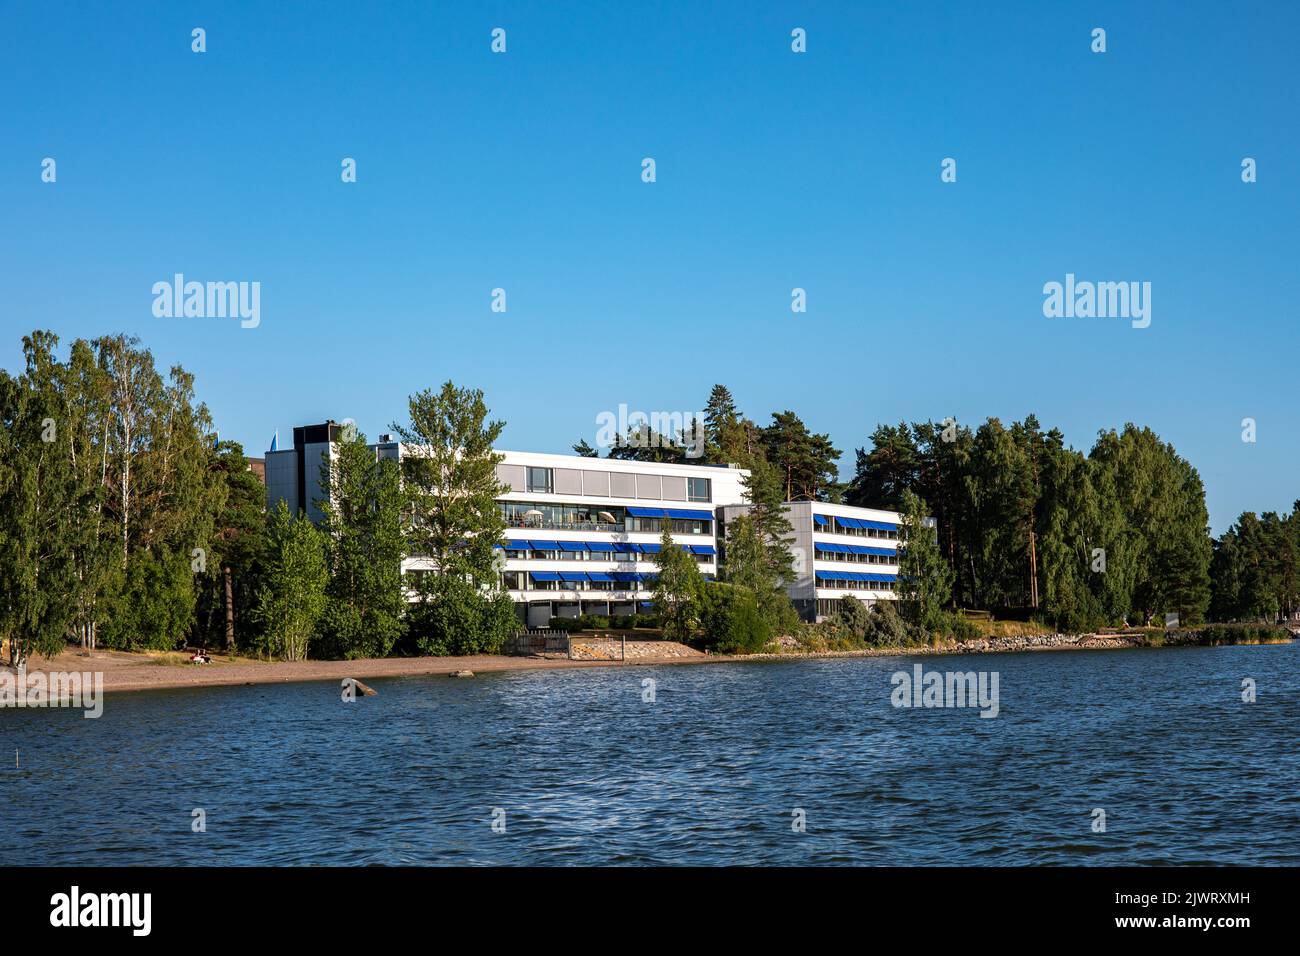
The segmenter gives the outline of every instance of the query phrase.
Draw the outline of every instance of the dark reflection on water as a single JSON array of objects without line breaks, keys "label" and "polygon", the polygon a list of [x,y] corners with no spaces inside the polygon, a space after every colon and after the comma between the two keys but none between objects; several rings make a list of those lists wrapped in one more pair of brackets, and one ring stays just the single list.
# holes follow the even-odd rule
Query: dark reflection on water
[{"label": "dark reflection on water", "polygon": [[[1300,864],[1300,781],[1295,744],[1300,711],[1297,646],[1257,647],[701,665],[375,680],[380,696],[345,705],[331,682],[110,695],[98,721],[71,711],[0,711],[0,755],[20,750],[21,768],[0,770],[7,825],[0,833],[0,861],[15,864],[1273,864]],[[889,704],[890,675],[919,661],[937,671],[998,670],[1002,712],[993,720],[968,710],[896,710]],[[1258,681],[1258,703],[1241,703],[1243,677]],[[1107,811],[1107,833],[1092,833],[1093,808]],[[193,809],[206,811],[206,833],[191,832]],[[644,678],[657,681],[655,703],[641,701]],[[505,810],[506,833],[492,832],[493,808]],[[792,832],[793,809],[806,812],[807,832]]]}]

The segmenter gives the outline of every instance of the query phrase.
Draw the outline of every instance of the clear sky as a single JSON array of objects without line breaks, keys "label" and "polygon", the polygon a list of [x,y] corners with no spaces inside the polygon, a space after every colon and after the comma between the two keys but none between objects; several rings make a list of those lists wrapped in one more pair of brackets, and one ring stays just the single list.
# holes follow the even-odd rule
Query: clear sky
[{"label": "clear sky", "polygon": [[[257,454],[296,424],[352,417],[372,438],[405,412],[405,396],[448,379],[483,388],[494,413],[508,422],[502,447],[559,453],[595,432],[600,411],[699,410],[717,381],[760,423],[787,406],[843,449],[842,478],[878,421],[1039,417],[1086,451],[1098,430],[1132,421],[1153,427],[1201,470],[1216,533],[1244,510],[1286,510],[1300,494],[1300,422],[1296,414],[1300,121],[1297,3],[389,3],[9,3],[0,30],[0,366],[19,365],[21,333],[46,326],[67,339],[121,330],[140,335],[164,367],[178,361],[192,371],[222,434]],[[261,282],[261,326],[216,318],[155,318],[151,287],[181,271],[188,279]],[[1115,318],[1045,318],[1042,287],[1072,272],[1082,280],[1151,282],[1151,327]],[[1258,183],[1241,182],[1242,158],[1257,159]],[[807,289],[807,313],[791,312],[791,288]],[[356,158],[357,183],[341,183],[342,158]],[[492,28],[506,29],[507,53],[490,52]],[[957,159],[957,182],[939,181],[943,158]],[[192,28],[207,30],[207,53],[191,52]],[[807,53],[791,52],[792,28],[807,30]],[[57,160],[57,182],[41,182],[42,158]],[[1093,27],[1106,28],[1107,52],[1091,52]],[[642,158],[656,159],[657,182],[641,182]],[[1257,443],[1241,441],[1244,417],[1257,420]],[[489,309],[495,287],[506,289],[507,313]]]}]

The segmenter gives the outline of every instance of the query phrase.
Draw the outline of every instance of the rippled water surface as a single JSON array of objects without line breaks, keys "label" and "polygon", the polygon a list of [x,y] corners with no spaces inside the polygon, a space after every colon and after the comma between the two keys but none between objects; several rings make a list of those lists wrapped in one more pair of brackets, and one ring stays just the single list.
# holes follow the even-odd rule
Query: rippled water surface
[{"label": "rippled water surface", "polygon": [[[1300,718],[1300,645],[637,667],[374,680],[379,696],[345,705],[331,682],[109,695],[100,720],[61,710],[0,711],[0,792],[6,809],[0,847],[3,864],[1087,864],[1300,864],[1300,768],[1295,751]],[[997,670],[1001,714],[982,720],[976,710],[893,709],[890,675],[917,662],[938,671]],[[1258,702],[1241,702],[1242,678],[1257,681]],[[1107,833],[1092,832],[1094,807],[1106,811]],[[206,812],[206,833],[190,829],[195,807]],[[504,809],[505,833],[492,832],[493,808]],[[806,814],[806,833],[791,829],[796,807]],[[654,703],[642,701],[645,678],[656,681]]]}]

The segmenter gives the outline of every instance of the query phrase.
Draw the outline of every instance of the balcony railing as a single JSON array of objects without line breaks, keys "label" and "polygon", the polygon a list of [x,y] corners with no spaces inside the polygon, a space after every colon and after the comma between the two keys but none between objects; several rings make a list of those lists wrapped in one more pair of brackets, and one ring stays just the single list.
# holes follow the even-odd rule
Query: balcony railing
[{"label": "balcony railing", "polygon": [[623,523],[590,522],[559,522],[548,520],[544,518],[531,518],[513,517],[507,516],[505,520],[507,527],[537,530],[566,530],[579,531],[622,532],[627,530]]}]

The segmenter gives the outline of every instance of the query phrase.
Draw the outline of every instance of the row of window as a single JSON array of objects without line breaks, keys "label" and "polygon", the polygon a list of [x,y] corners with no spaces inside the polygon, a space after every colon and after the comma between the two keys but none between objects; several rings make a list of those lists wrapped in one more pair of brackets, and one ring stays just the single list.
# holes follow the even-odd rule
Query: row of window
[{"label": "row of window", "polygon": [[[816,524],[813,530],[833,535],[844,535],[850,537],[874,537],[886,541],[898,541],[898,528],[874,528],[860,527],[854,528],[846,527],[838,522],[833,523],[828,522],[824,524]],[[858,524],[866,525],[865,521]]]},{"label": "row of window", "polygon": [[887,556],[872,554],[862,554],[827,552],[817,548],[815,556],[816,560],[849,563],[878,564],[885,565],[897,565],[897,558],[893,555]]},{"label": "row of window", "polygon": [[[551,468],[529,466],[526,470],[526,489],[528,493],[550,494],[554,493],[554,474]],[[687,485],[687,500],[693,502],[711,502],[711,479],[702,477],[688,477],[686,481]]]},{"label": "row of window", "polygon": [[890,581],[873,581],[837,580],[818,580],[815,585],[820,589],[889,592],[896,590],[896,582]]},{"label": "row of window", "polygon": [[[621,552],[617,553],[588,551],[568,551],[516,550],[506,549],[506,558],[513,560],[607,561],[614,561],[620,563],[628,563],[641,562],[652,563],[655,557],[654,553],[632,552]],[[713,554],[692,552],[692,555],[699,564],[712,564],[714,560]]]},{"label": "row of window", "polygon": [[657,517],[640,517],[631,515],[626,507],[569,503],[559,504],[507,501],[499,503],[507,527],[589,531],[661,533],[666,522],[674,534],[709,535],[712,529],[712,520]]},{"label": "row of window", "polygon": [[[653,575],[643,574],[622,574],[614,572],[603,575],[595,575],[579,580],[554,580],[544,574],[525,572],[503,572],[501,581],[503,589],[512,591],[621,591],[650,590],[653,586]],[[705,580],[713,580],[713,575],[704,574]]]}]

